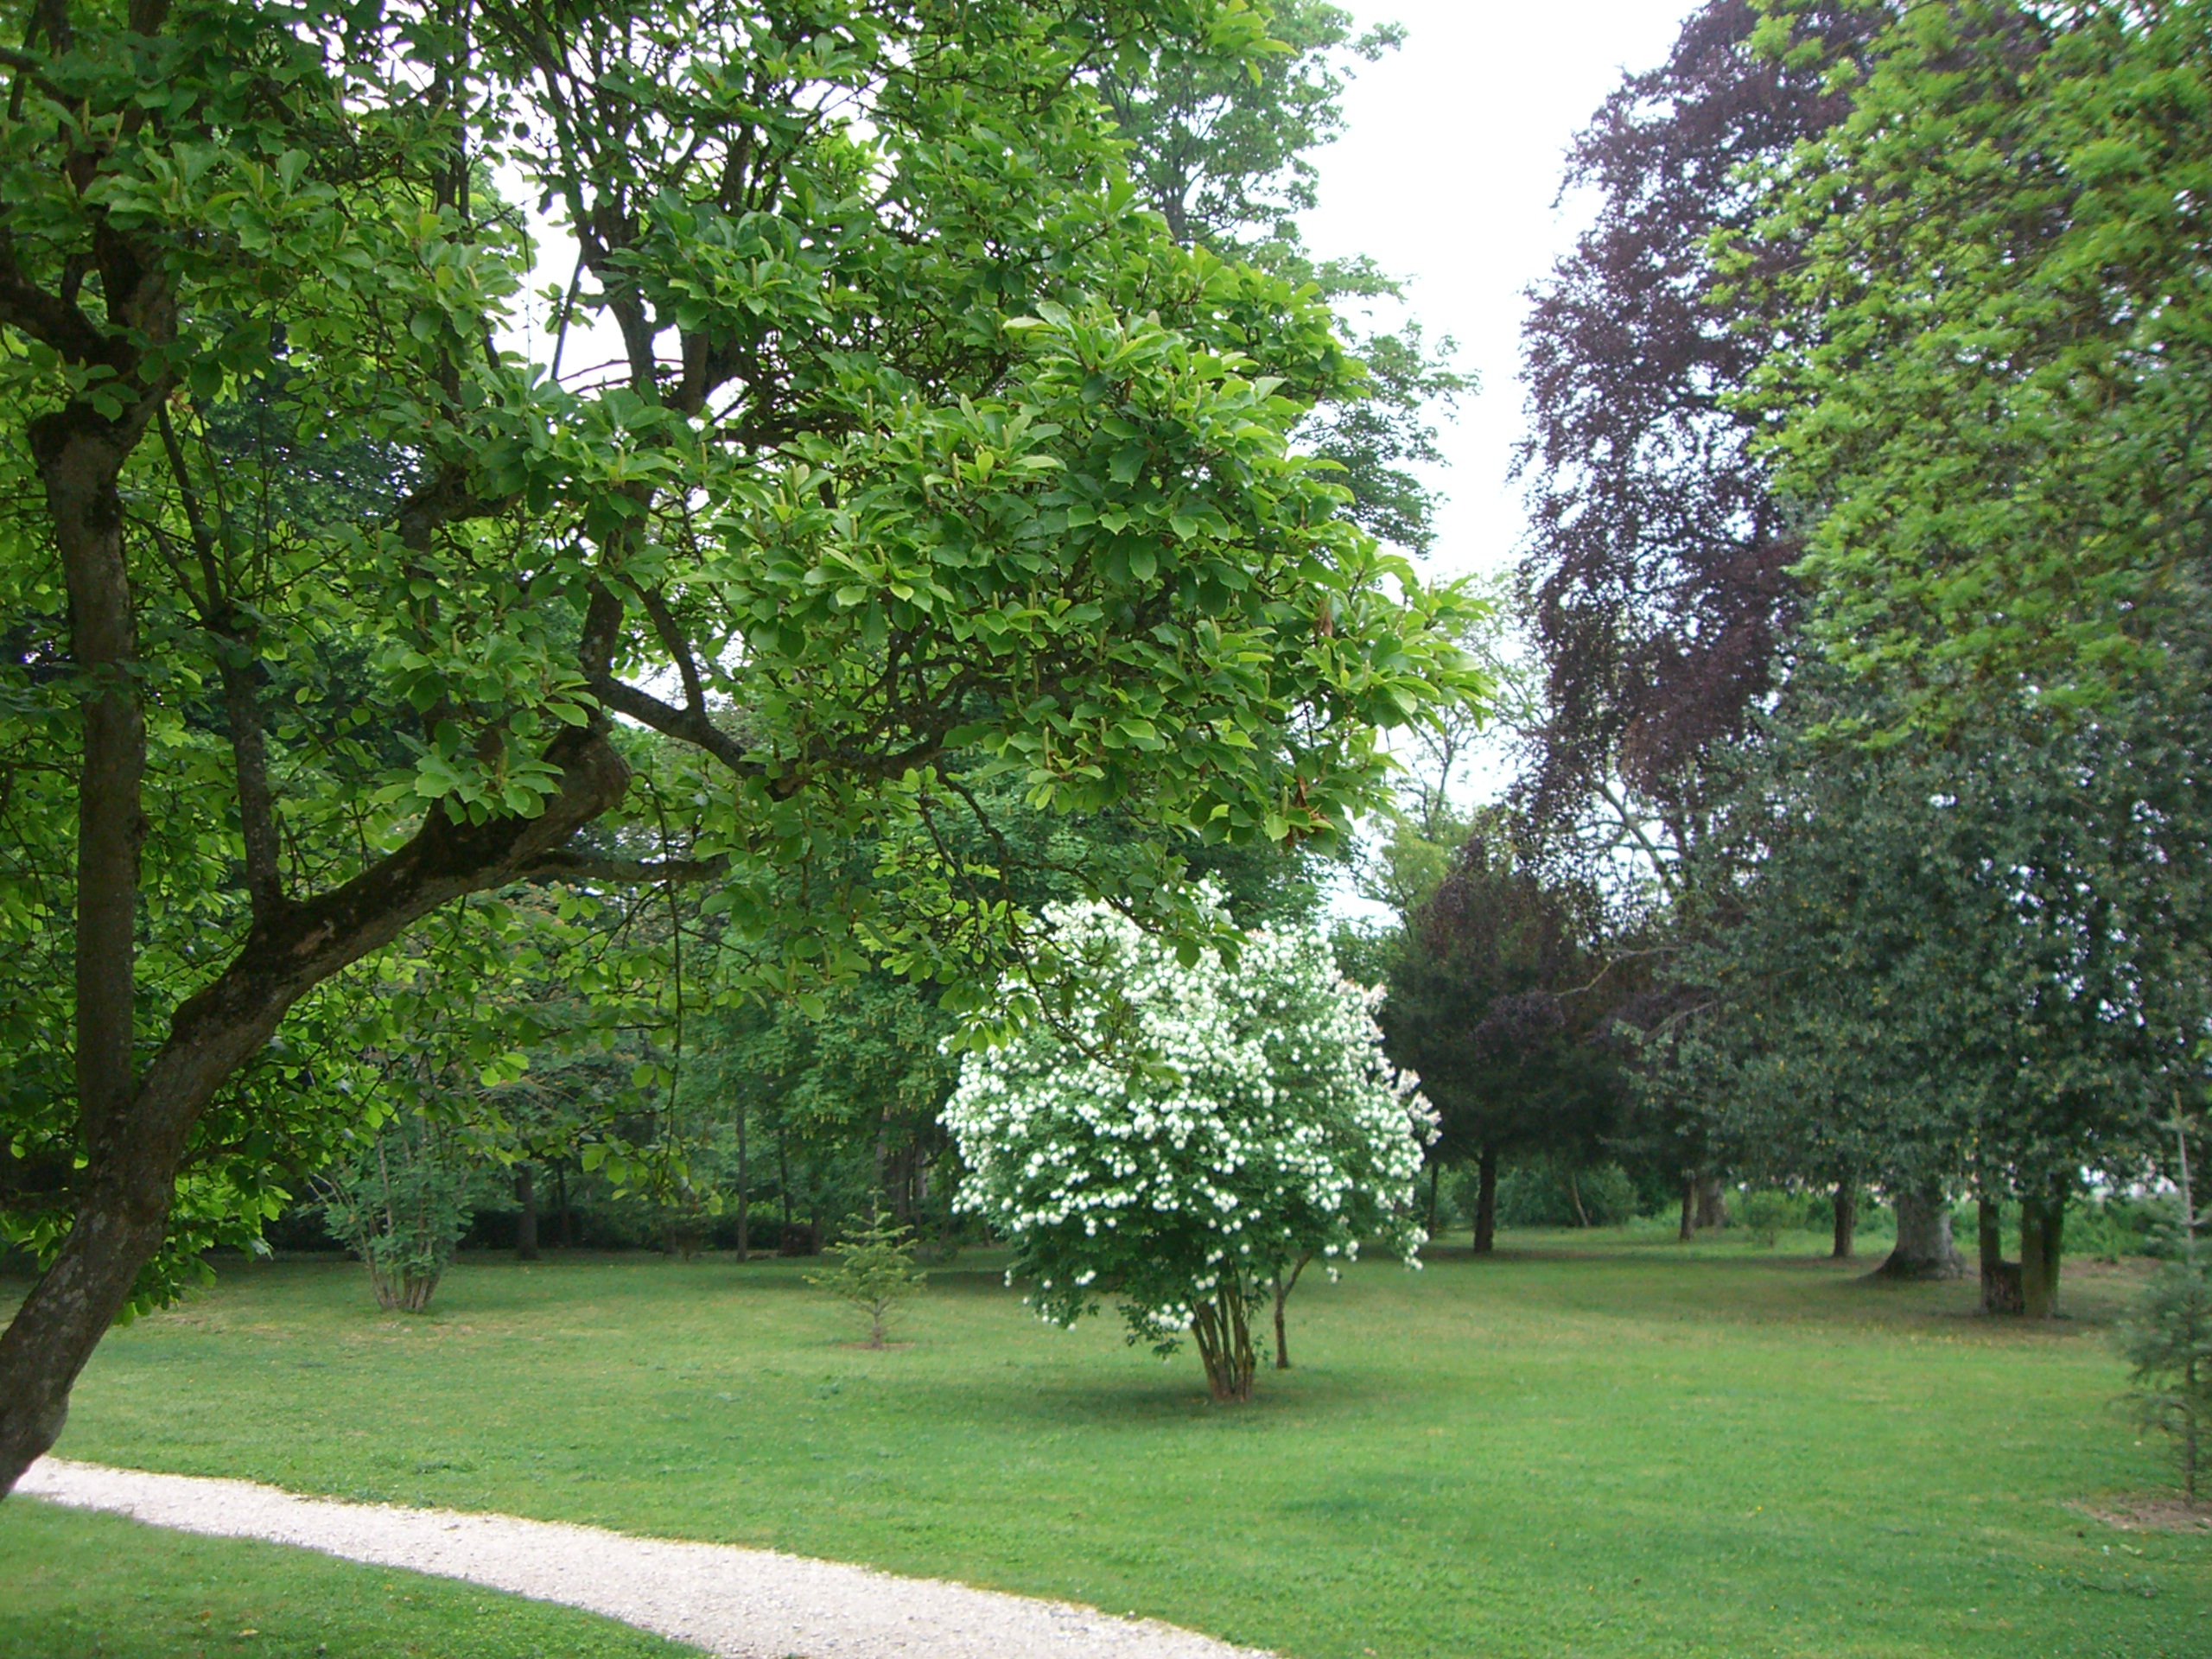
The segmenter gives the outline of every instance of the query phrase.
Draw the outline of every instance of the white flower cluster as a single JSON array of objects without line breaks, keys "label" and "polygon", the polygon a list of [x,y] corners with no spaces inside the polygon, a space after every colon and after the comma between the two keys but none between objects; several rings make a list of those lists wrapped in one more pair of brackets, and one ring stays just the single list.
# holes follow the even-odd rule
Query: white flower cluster
[{"label": "white flower cluster", "polygon": [[1378,995],[1340,978],[1325,940],[1312,932],[1251,931],[1234,964],[1208,951],[1186,966],[1170,947],[1102,904],[1048,911],[1065,961],[1080,964],[1059,1020],[1033,1023],[1004,1046],[970,1054],[943,1118],[971,1173],[957,1201],[1016,1247],[1015,1274],[1033,1281],[1034,1305],[1055,1323],[1071,1323],[1106,1293],[1120,1302],[1135,1335],[1168,1344],[1229,1273],[1252,1287],[1308,1255],[1330,1263],[1353,1257],[1366,1239],[1412,1262],[1424,1236],[1414,1220],[1413,1188],[1434,1120],[1413,1077],[1389,1067],[1372,1014]]}]

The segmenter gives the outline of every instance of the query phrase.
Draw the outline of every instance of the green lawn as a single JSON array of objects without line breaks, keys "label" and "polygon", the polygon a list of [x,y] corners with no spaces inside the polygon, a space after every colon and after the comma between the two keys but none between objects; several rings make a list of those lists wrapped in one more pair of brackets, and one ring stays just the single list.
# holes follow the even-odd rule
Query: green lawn
[{"label": "green lawn", "polygon": [[300,1549],[165,1532],[116,1517],[70,1511],[27,1500],[0,1503],[0,1659],[189,1659],[235,1655],[263,1659],[697,1659],[696,1650],[661,1641],[609,1620],[413,1573],[353,1566]]},{"label": "green lawn", "polygon": [[[2069,1267],[2072,1320],[2043,1332],[1974,1318],[1972,1287],[1874,1287],[1811,1256],[1808,1236],[1766,1254],[1732,1242],[1686,1250],[1654,1234],[1517,1238],[1494,1261],[1446,1250],[1419,1275],[1379,1264],[1298,1293],[1292,1371],[1242,1411],[1210,1406],[1193,1357],[1165,1364],[1123,1345],[1108,1320],[1065,1334],[1037,1325],[980,1255],[935,1276],[893,1351],[865,1351],[851,1319],[801,1282],[798,1265],[588,1259],[528,1268],[492,1261],[456,1269],[428,1319],[379,1315],[357,1269],[334,1264],[239,1267],[191,1304],[114,1334],[79,1387],[64,1453],[138,1467],[254,1477],[302,1491],[495,1510],[790,1550],[1136,1611],[1306,1659],[1966,1655],[2201,1659],[2212,1652],[2212,1539],[2113,1532],[2066,1503],[2158,1484],[2162,1467],[2127,1428],[2105,1322],[2129,1286],[2124,1270]],[[79,1605],[105,1614],[129,1599],[87,1589]],[[371,1609],[388,1574],[356,1571]],[[515,1605],[462,1590],[453,1605]]]}]

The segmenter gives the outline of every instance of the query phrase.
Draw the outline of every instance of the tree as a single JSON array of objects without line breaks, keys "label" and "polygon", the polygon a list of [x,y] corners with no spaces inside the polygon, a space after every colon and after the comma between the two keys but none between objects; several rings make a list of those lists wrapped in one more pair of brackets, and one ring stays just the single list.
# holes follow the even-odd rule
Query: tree
[{"label": "tree", "polygon": [[2120,1350],[2130,1363],[2139,1421],[2171,1436],[2186,1503],[2197,1502],[2200,1471],[2212,1446],[2212,1277],[2198,1251],[2197,1230],[2200,1224],[2188,1147],[2190,1125],[2178,1114],[2171,1124],[2177,1147],[2177,1258],[2165,1263],[2120,1329]]},{"label": "tree", "polygon": [[1068,1326],[1115,1297],[1135,1341],[1172,1354],[1186,1330],[1198,1350],[1216,1400],[1249,1400],[1255,1380],[1250,1312],[1271,1293],[1277,1309],[1308,1261],[1334,1268],[1369,1243],[1418,1266],[1413,1186],[1431,1120],[1411,1081],[1384,1063],[1368,995],[1338,978],[1326,944],[1313,932],[1247,932],[1230,959],[1207,950],[1178,950],[1103,905],[1055,908],[1059,970],[1036,1019],[1001,1045],[970,1052],[944,1120],[970,1173],[957,1202],[1014,1246],[1013,1275],[1029,1281],[1031,1303],[1046,1320]]},{"label": "tree", "polygon": [[317,1182],[325,1224],[331,1234],[355,1253],[368,1268],[378,1306],[388,1311],[424,1313],[471,1220],[466,1162],[451,1131],[417,1112],[402,1111],[373,1128],[367,1143]]},{"label": "tree", "polygon": [[1338,307],[1338,325],[1364,372],[1338,397],[1321,400],[1298,430],[1300,447],[1340,468],[1356,521],[1380,539],[1419,554],[1432,548],[1438,495],[1410,468],[1441,465],[1433,413],[1475,389],[1475,381],[1449,366],[1455,348],[1449,338],[1430,344],[1418,321],[1408,318],[1395,330],[1361,326],[1364,312],[1403,300],[1400,285],[1365,259],[1316,261],[1305,246],[1294,217],[1315,206],[1318,170],[1312,154],[1344,131],[1341,95],[1357,62],[1372,62],[1404,42],[1405,30],[1389,23],[1355,35],[1351,14],[1325,0],[1275,0],[1268,10],[1268,48],[1246,62],[1173,42],[1145,60],[1126,58],[1100,76],[1101,90],[1131,151],[1132,180],[1162,215],[1175,239],[1314,286]]},{"label": "tree", "polygon": [[1381,1018],[1393,1058],[1419,1073],[1440,1115],[1440,1135],[1431,1156],[1438,1161],[1472,1157],[1478,1173],[1473,1248],[1485,1253],[1493,1246],[1497,1176],[1502,1159],[1536,1151],[1586,1159],[1620,1112],[1623,1080],[1603,1038],[1609,1007],[1596,895],[1584,887],[1545,879],[1516,843],[1511,822],[1493,812],[1460,846],[1443,881],[1409,918],[1405,939],[1394,957]]},{"label": "tree", "polygon": [[807,1282],[824,1289],[861,1312],[870,1322],[867,1347],[880,1350],[886,1345],[888,1319],[899,1305],[918,1291],[927,1276],[914,1268],[911,1230],[878,1208],[866,1227],[854,1233],[836,1252],[836,1265],[827,1273],[807,1275]]},{"label": "tree", "polygon": [[[1574,142],[1562,188],[1596,191],[1596,220],[1533,296],[1522,336],[1530,429],[1517,463],[1529,485],[1530,546],[1522,569],[1544,683],[1544,717],[1532,741],[1528,808],[1546,826],[1580,826],[1601,861],[1625,849],[1663,886],[1702,824],[1707,753],[1745,730],[1771,685],[1799,597],[1789,569],[1802,550],[1792,510],[1774,491],[1756,419],[1727,401],[1751,381],[1764,345],[1741,289],[1732,290],[1710,251],[1715,234],[1750,229],[1763,207],[1744,170],[1782,160],[1849,109],[1826,71],[1752,49],[1761,12],[1748,0],[1712,0],[1691,14],[1665,64],[1625,79]],[[1865,8],[1843,1],[1803,6],[1801,27],[1846,58],[1880,22]]]},{"label": "tree", "polygon": [[[627,3],[574,15],[499,0],[465,8],[148,2],[127,16],[54,3],[13,9],[10,121],[0,130],[0,364],[16,437],[0,459],[27,510],[0,538],[7,679],[8,952],[68,966],[10,1010],[17,1027],[67,1034],[12,1052],[7,1116],[6,1211],[44,1265],[0,1342],[0,1488],[54,1440],[74,1376],[117,1313],[162,1293],[200,1242],[266,1198],[270,1128],[304,1117],[327,1141],[359,1108],[308,1090],[286,1033],[324,1022],[327,988],[445,906],[516,884],[704,880],[763,983],[791,984],[872,960],[979,995],[986,964],[1023,945],[1024,919],[933,855],[932,827],[971,806],[943,770],[957,755],[1012,778],[1039,807],[1127,810],[1171,895],[1163,837],[1326,838],[1382,775],[1375,727],[1414,717],[1458,671],[1434,621],[1452,607],[1374,548],[1284,435],[1352,372],[1323,311],[1285,281],[1177,247],[1118,177],[1114,137],[1084,73],[1173,38],[1235,55],[1257,47],[1260,20],[1230,2],[1150,4]],[[899,861],[863,884],[824,880],[801,916],[775,904],[782,877],[863,830],[885,831]],[[531,231],[499,179],[519,178],[579,256],[544,302],[545,363],[501,344],[534,333]],[[632,786],[640,727],[685,753],[688,787],[642,802]],[[318,493],[289,489],[284,446],[300,434],[360,464]],[[620,341],[608,365],[563,356],[596,322]]]},{"label": "tree", "polygon": [[1964,1181],[1986,1200],[2017,1199],[2023,1207],[2022,1302],[2031,1318],[2055,1312],[2064,1209],[2088,1171],[2136,1179],[2158,1148],[2158,1116],[2176,1087],[2194,1087],[2196,1037],[2208,1006],[2200,946],[2212,823],[2201,733],[2178,687],[2145,696],[2098,721],[2061,727],[2028,716],[1976,728],[1966,750],[1926,741],[1864,749],[1831,734],[1838,728],[1885,723],[1890,711],[1832,672],[1800,680],[1783,720],[1754,747],[1710,850],[1738,880],[1705,884],[1713,906],[1672,972],[1698,1010],[1672,1058],[1688,1072],[1682,1086],[1726,1103],[1723,1131],[1736,1143],[1849,1164],[1900,1197],[1901,1250],[1912,1205],[1938,1219],[1899,1268],[1949,1270],[1947,1188]]},{"label": "tree", "polygon": [[[1768,321],[1758,339],[1770,350],[1743,408],[1769,423],[1778,488],[1801,505],[1808,535],[1802,573],[1816,594],[1807,625],[1823,652],[1891,687],[1898,723],[1948,727],[2022,698],[2050,709],[2106,703],[2163,652],[2165,629],[2202,607],[2205,416],[2212,408],[2212,319],[2201,276],[2212,155],[2212,20],[2201,6],[2097,0],[2060,7],[1965,0],[1956,4],[1869,9],[1885,28],[1852,73],[1850,117],[1765,174],[1758,222],[1740,238],[1741,292]],[[1814,75],[1833,68],[1794,4],[1777,7],[1761,31],[1769,52]]]}]

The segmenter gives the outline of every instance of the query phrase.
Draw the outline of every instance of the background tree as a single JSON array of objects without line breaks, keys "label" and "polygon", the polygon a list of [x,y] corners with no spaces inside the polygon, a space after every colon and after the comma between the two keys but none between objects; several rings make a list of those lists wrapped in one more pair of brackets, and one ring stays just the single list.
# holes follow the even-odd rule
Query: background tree
[{"label": "background tree", "polygon": [[[562,18],[526,5],[287,10],[199,0],[133,11],[18,6],[0,152],[0,361],[16,435],[0,460],[30,508],[0,540],[9,815],[35,847],[3,907],[10,956],[70,963],[59,985],[23,988],[10,1020],[69,1034],[15,1063],[5,1140],[45,1149],[8,1176],[44,1267],[0,1341],[0,1484],[53,1443],[73,1378],[116,1313],[162,1292],[208,1230],[255,1213],[270,1172],[248,1148],[300,1107],[297,1069],[270,1039],[321,1020],[321,989],[447,904],[517,882],[705,880],[762,974],[798,981],[868,960],[957,985],[1025,936],[931,853],[931,824],[972,809],[938,769],[957,753],[1010,775],[1040,807],[1127,810],[1164,872],[1168,830],[1238,841],[1325,836],[1370,794],[1382,769],[1373,728],[1414,715],[1455,671],[1432,597],[1370,546],[1284,435],[1351,372],[1322,311],[1281,279],[1179,249],[1116,179],[1115,141],[1084,71],[1183,38],[1236,55],[1258,45],[1259,20],[1232,5],[718,4],[673,16],[649,1]],[[213,459],[226,407],[278,408],[266,433],[317,431],[380,460],[346,499],[265,515],[240,492],[277,461]],[[553,354],[595,317],[623,342],[613,365],[536,365],[514,353],[534,251],[493,177],[519,177],[581,255],[552,303]],[[898,830],[898,879],[812,893],[802,917],[777,906],[782,875],[865,827]],[[619,716],[683,747],[694,786],[643,811]],[[209,1184],[179,1210],[178,1169],[213,1155],[232,1185]],[[293,715],[342,689],[343,721]]]},{"label": "background tree", "polygon": [[1380,539],[1418,554],[1433,545],[1437,493],[1414,468],[1441,466],[1433,417],[1476,385],[1450,365],[1455,347],[1448,338],[1431,345],[1416,319],[1377,327],[1374,310],[1403,313],[1402,287],[1365,258],[1317,261],[1305,245],[1295,219],[1317,203],[1317,151],[1344,130],[1341,96],[1358,62],[1372,62],[1404,43],[1405,30],[1388,22],[1356,35],[1351,13],[1324,0],[1276,0],[1266,11],[1270,45],[1255,58],[1240,62],[1172,41],[1145,60],[1125,56],[1100,77],[1101,90],[1130,149],[1131,176],[1179,240],[1315,286],[1334,306],[1338,327],[1364,372],[1342,396],[1320,401],[1299,429],[1300,447],[1340,467],[1356,520]]},{"label": "background tree", "polygon": [[1418,1073],[1440,1120],[1433,1163],[1472,1158],[1478,1171],[1473,1245],[1478,1253],[1492,1249],[1500,1160],[1516,1154],[1543,1151],[1586,1160],[1618,1116],[1622,1085],[1616,1060],[1601,1039],[1608,1007],[1596,895],[1586,888],[1544,879],[1514,842],[1512,821],[1494,811],[1464,842],[1440,887],[1410,917],[1403,945],[1395,957],[1381,1018],[1393,1059]]},{"label": "background tree", "polygon": [[[1971,755],[1924,741],[1868,751],[1818,732],[1887,712],[1815,696],[1808,681],[1793,696],[1800,728],[1779,730],[1746,778],[1715,854],[1742,872],[1725,913],[1675,970],[1703,1001],[1704,1035],[1734,1086],[1716,1089],[1738,1140],[1784,1148],[1834,1144],[1897,1195],[1926,1194],[1925,1208],[1947,1212],[1944,1188],[1958,1183],[2022,1205],[2024,1305],[2037,1318],[2054,1312],[2064,1211],[2088,1170],[2129,1181],[2145,1174],[2171,1090],[2190,1086],[2205,977],[2196,953],[2207,812],[2196,722],[2177,718],[2164,695],[2069,729],[2033,721],[1978,731]],[[1919,1252],[1945,1267],[1942,1239]]]},{"label": "background tree", "polygon": [[[1745,728],[1773,681],[1798,597],[1789,571],[1802,546],[1757,445],[1758,422],[1730,405],[1727,395],[1749,385],[1764,347],[1740,291],[1725,282],[1710,251],[1715,234],[1751,227],[1764,208],[1745,169],[1786,157],[1850,107],[1822,63],[1808,66],[1753,49],[1761,12],[1747,0],[1716,0],[1691,14],[1665,64],[1625,79],[1574,142],[1561,189],[1595,191],[1596,220],[1531,299],[1523,345],[1529,431],[1517,462],[1529,484],[1530,537],[1521,574],[1529,594],[1529,628],[1543,677],[1543,721],[1529,743],[1529,810],[1548,827],[1581,826],[1598,859],[1629,852],[1663,886],[1699,830],[1707,792],[1703,757]],[[1854,50],[1880,22],[1867,8],[1841,3],[1803,7],[1801,25],[1837,57]]]}]

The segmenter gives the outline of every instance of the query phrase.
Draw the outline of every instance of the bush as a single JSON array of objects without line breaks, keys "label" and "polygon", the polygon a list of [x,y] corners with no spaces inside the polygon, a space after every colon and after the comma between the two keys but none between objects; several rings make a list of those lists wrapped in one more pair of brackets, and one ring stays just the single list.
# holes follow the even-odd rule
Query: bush
[{"label": "bush", "polygon": [[1754,1191],[1745,1198],[1741,1211],[1743,1224],[1758,1246],[1771,1249],[1778,1243],[1780,1232],[1800,1219],[1802,1212],[1798,1203],[1787,1194],[1775,1190]]},{"label": "bush", "polygon": [[1171,1353],[1187,1332],[1196,1344],[1217,1400],[1247,1400],[1255,1382],[1249,1310],[1262,1298],[1280,1300],[1308,1260],[1331,1267],[1371,1243],[1419,1265],[1414,1185],[1433,1120],[1411,1084],[1384,1061],[1369,994],[1341,979],[1326,942],[1317,935],[1261,929],[1247,935],[1233,963],[1206,950],[1189,960],[1103,904],[1047,909],[1063,956],[1057,1019],[1030,1022],[1001,1046],[969,1053],[944,1119],[970,1173],[957,1203],[1014,1245],[1014,1268],[1042,1317],[1067,1326],[1113,1296],[1135,1340]]},{"label": "bush", "polygon": [[[1498,1224],[1511,1228],[1613,1226],[1635,1219],[1639,1212],[1638,1195],[1630,1176],[1616,1163],[1577,1167],[1560,1160],[1539,1158],[1516,1164],[1500,1175],[1497,1195]],[[1455,1185],[1455,1195],[1471,1215],[1474,1202],[1473,1177],[1470,1174]]]},{"label": "bush", "polygon": [[444,1128],[420,1114],[404,1112],[385,1120],[375,1140],[315,1184],[323,1195],[321,1208],[327,1230],[367,1265],[378,1304],[385,1310],[423,1313],[471,1222],[467,1163]]}]

